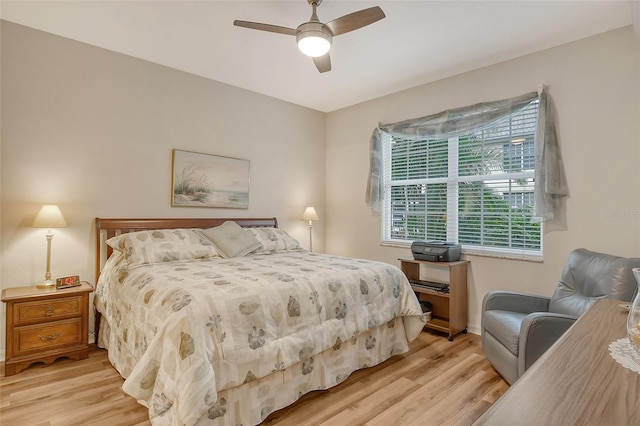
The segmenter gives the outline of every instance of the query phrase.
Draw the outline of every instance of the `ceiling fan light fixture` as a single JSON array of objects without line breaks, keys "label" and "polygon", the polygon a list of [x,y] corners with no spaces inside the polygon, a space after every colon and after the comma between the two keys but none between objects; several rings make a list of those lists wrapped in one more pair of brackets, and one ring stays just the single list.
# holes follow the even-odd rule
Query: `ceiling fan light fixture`
[{"label": "ceiling fan light fixture", "polygon": [[311,57],[319,57],[324,55],[330,50],[332,39],[331,34],[326,30],[322,24],[315,22],[308,22],[298,27],[298,32],[296,38],[299,50],[304,54]]},{"label": "ceiling fan light fixture", "polygon": [[298,47],[301,52],[306,55],[312,57],[319,57],[324,55],[330,50],[331,44],[324,33],[305,35],[299,38],[298,43]]}]

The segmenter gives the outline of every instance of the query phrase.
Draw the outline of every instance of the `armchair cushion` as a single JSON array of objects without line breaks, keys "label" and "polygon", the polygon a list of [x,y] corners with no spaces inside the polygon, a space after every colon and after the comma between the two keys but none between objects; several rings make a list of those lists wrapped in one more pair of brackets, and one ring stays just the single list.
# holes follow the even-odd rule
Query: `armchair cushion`
[{"label": "armchair cushion", "polygon": [[640,258],[626,258],[600,253],[592,252],[585,249],[576,249],[571,253],[563,271],[560,281],[551,299],[549,312],[553,312],[576,316],[579,316],[600,298],[611,298],[626,301],[632,301],[636,288],[631,269],[635,267],[640,267]]},{"label": "armchair cushion", "polygon": [[489,333],[505,346],[511,353],[517,356],[519,345],[519,340],[521,324],[528,314],[501,310],[490,310],[483,313],[482,320],[482,327],[484,331]]}]

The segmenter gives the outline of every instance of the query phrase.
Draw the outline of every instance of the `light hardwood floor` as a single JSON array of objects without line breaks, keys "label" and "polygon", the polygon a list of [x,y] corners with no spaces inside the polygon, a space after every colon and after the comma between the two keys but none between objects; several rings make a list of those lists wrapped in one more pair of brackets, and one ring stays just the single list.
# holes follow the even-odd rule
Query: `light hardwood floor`
[{"label": "light hardwood floor", "polygon": [[[263,424],[284,426],[295,425],[323,425],[327,426],[356,425],[380,426],[401,425],[469,425],[489,408],[507,389],[508,385],[492,368],[482,354],[480,336],[469,334],[456,336],[452,343],[440,335],[424,332],[411,345],[410,351],[371,368],[353,373],[345,382],[329,390],[309,393],[295,404],[270,415]],[[123,380],[108,362],[106,351],[92,347],[88,359],[80,361],[60,360],[49,366],[35,365],[14,376],[4,377],[4,364],[1,364],[0,393],[0,423],[4,426],[141,425],[150,425],[147,410],[120,390]]]}]

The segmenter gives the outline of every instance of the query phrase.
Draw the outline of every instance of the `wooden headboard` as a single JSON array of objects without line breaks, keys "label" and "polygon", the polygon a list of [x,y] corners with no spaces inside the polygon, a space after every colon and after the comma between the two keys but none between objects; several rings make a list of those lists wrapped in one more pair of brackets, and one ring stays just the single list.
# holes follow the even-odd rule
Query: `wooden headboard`
[{"label": "wooden headboard", "polygon": [[265,227],[277,227],[277,219],[274,217],[270,218],[171,218],[149,219],[119,218],[115,219],[111,218],[95,218],[96,240],[96,259],[95,282],[97,283],[102,267],[111,254],[113,249],[105,243],[108,239],[121,234],[126,233],[144,230],[184,228],[207,228],[218,226],[227,221],[234,221],[239,225],[246,228]]}]

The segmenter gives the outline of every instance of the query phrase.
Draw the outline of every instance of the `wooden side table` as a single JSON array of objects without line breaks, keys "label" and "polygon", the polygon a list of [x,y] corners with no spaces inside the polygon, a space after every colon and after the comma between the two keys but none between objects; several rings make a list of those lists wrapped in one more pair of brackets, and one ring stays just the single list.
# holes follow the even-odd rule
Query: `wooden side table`
[{"label": "wooden side table", "polygon": [[6,303],[6,349],[5,376],[15,375],[37,361],[50,364],[60,357],[66,357],[76,360],[88,358],[88,336],[89,294],[94,290],[92,285],[83,281],[80,286],[58,290],[39,289],[35,286],[7,288],[3,290],[1,300]]},{"label": "wooden side table", "polygon": [[453,340],[453,336],[461,332],[467,334],[468,303],[467,297],[467,267],[470,262],[465,260],[450,262],[435,262],[420,260],[416,260],[412,258],[400,258],[401,268],[409,280],[420,280],[420,266],[435,268],[447,268],[449,272],[449,292],[445,293],[412,284],[413,289],[421,300],[429,301],[433,306],[432,319],[425,324],[425,328],[447,333],[449,342]]}]

